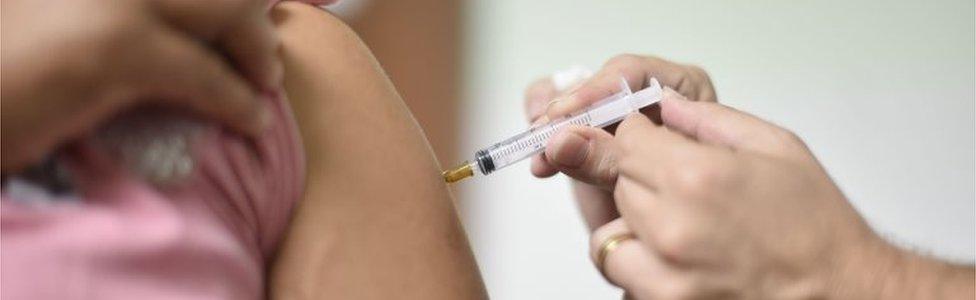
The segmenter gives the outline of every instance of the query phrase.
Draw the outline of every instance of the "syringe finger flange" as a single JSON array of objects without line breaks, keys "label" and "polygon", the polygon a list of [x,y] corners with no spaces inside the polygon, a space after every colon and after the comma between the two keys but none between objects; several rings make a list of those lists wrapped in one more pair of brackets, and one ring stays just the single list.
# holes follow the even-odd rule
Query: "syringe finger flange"
[{"label": "syringe finger flange", "polygon": [[476,152],[475,156],[476,162],[478,166],[482,173],[486,175],[494,171],[495,167],[494,162],[487,149],[483,149]]}]

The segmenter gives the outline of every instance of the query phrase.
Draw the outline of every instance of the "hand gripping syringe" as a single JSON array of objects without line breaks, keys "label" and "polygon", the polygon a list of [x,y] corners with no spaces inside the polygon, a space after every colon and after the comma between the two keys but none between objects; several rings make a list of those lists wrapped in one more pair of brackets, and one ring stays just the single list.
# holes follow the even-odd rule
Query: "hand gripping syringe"
[{"label": "hand gripping syringe", "polygon": [[572,125],[585,126],[600,128],[619,122],[629,114],[652,104],[660,100],[662,96],[662,89],[656,79],[651,78],[648,87],[636,92],[631,91],[626,81],[622,79],[621,91],[597,102],[584,111],[541,125],[533,127],[517,135],[476,152],[474,161],[467,161],[456,168],[444,171],[442,174],[446,182],[452,183],[474,175],[478,172],[484,175],[488,174],[543,151],[549,139],[557,132],[564,127]]}]

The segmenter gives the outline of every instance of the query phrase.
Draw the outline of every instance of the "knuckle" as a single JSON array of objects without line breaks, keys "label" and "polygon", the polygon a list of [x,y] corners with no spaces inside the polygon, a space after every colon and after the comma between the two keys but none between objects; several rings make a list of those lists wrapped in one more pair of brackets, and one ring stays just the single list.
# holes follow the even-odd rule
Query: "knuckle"
[{"label": "knuckle", "polygon": [[776,137],[781,143],[786,144],[797,146],[805,146],[805,142],[794,132],[790,130],[780,128],[775,133]]},{"label": "knuckle", "polygon": [[668,261],[675,262],[681,262],[685,261],[698,242],[701,232],[696,226],[689,222],[681,221],[683,222],[673,222],[665,228],[660,228],[655,236],[654,241],[655,247],[661,257]]},{"label": "knuckle", "polygon": [[640,55],[627,53],[629,54],[622,54],[615,56],[608,60],[604,67],[608,68],[624,68],[634,66],[642,63],[646,58]]},{"label": "knuckle", "polygon": [[792,157],[801,159],[808,158],[809,153],[809,149],[806,143],[796,133],[786,129],[780,128],[776,128],[773,132],[773,141],[781,146],[776,148],[779,153],[788,157]]},{"label": "knuckle", "polygon": [[638,210],[645,207],[647,201],[641,201],[647,199],[639,199],[636,196],[635,188],[633,184],[620,184],[615,186],[612,192],[613,200],[618,210]]},{"label": "knuckle", "polygon": [[673,174],[669,177],[673,178],[672,186],[677,194],[683,197],[695,199],[699,199],[707,196],[709,190],[714,189],[714,187],[722,185],[729,175],[727,169],[720,160],[688,160],[688,162],[680,165],[677,170],[673,170]]},{"label": "knuckle", "polygon": [[705,79],[709,78],[709,76],[705,70],[699,66],[697,65],[686,65],[686,71],[692,75],[700,79]]},{"label": "knuckle", "polygon": [[[633,152],[630,153],[620,153],[616,159],[616,170],[615,170],[613,186],[619,189],[620,185],[615,184],[620,181],[619,178],[625,176],[629,176],[632,178],[642,178],[639,180],[647,180],[650,178],[658,178],[655,176],[649,177],[643,177],[643,175],[656,175],[655,171],[648,172],[651,166],[649,161],[645,155],[634,154]],[[626,201],[627,197],[622,198],[618,195],[615,194],[615,199],[621,202],[620,198]],[[615,188],[615,193],[618,192]]]},{"label": "knuckle", "polygon": [[652,66],[658,69],[666,68],[668,66],[672,66],[676,64],[666,59],[656,56],[643,56],[642,58],[644,62],[645,62],[650,66]]},{"label": "knuckle", "polygon": [[697,100],[705,101],[710,102],[714,102],[717,100],[713,85],[709,75],[706,70],[696,65],[690,65],[689,68],[690,71],[696,79],[695,86],[696,88]]}]

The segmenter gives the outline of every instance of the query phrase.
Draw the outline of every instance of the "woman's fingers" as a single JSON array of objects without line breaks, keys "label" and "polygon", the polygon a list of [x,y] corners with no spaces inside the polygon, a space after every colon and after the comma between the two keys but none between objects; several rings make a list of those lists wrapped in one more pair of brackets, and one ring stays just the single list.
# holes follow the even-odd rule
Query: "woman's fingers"
[{"label": "woman's fingers", "polygon": [[615,137],[600,129],[588,127],[572,126],[565,128],[553,136],[546,145],[545,156],[546,162],[557,170],[573,178],[611,191],[619,174],[625,170],[651,187],[686,166],[699,165],[703,163],[697,161],[707,148],[677,133],[655,124],[647,117],[641,114],[631,114],[618,126]]},{"label": "woman's fingers", "polygon": [[524,110],[528,122],[533,123],[545,114],[548,103],[556,98],[559,94],[559,90],[557,90],[553,82],[550,78],[546,77],[547,78],[541,78],[535,81],[526,89],[524,97]]},{"label": "woman's fingers", "polygon": [[671,265],[662,257],[657,254],[653,246],[638,236],[633,236],[633,229],[622,219],[617,219],[597,229],[591,237],[590,244],[591,259],[602,273],[607,281],[625,290],[626,294],[634,299],[696,299],[705,298],[712,299],[721,295],[712,295],[702,292],[712,285],[693,274]]},{"label": "woman's fingers", "polygon": [[681,170],[685,165],[703,164],[697,161],[701,158],[704,147],[687,138],[664,127],[653,123],[647,116],[635,113],[630,115],[621,122],[617,129],[614,143],[617,156],[618,175],[625,173],[652,189],[656,189],[661,181],[673,177],[674,170]]},{"label": "woman's fingers", "polygon": [[247,9],[242,16],[216,39],[219,46],[233,61],[238,70],[254,85],[259,87],[266,91],[276,91],[280,86],[283,79],[283,66],[277,53],[280,41],[265,11],[259,5],[259,9]]},{"label": "woman's fingers", "polygon": [[[560,94],[579,85],[581,81],[590,76],[589,70],[579,67],[575,67],[557,72],[549,77],[539,79],[535,81],[527,88],[525,93],[524,110],[526,114],[527,120],[535,126],[547,123],[550,120],[545,115],[546,110]],[[534,176],[542,178],[550,177],[558,173],[558,169],[548,163],[544,152],[532,157],[530,167],[531,172]]]},{"label": "woman's fingers", "polygon": [[573,192],[585,223],[591,232],[597,228],[615,219],[619,218],[619,214],[610,191],[581,182],[574,182],[573,187]]},{"label": "woman's fingers", "polygon": [[[614,193],[622,217],[613,222],[624,222],[617,227],[627,228],[644,251],[629,254],[625,248],[615,254],[622,263],[615,263],[612,256],[608,255],[604,266],[607,276],[615,283],[626,289],[627,293],[639,299],[708,299],[721,298],[723,282],[710,279],[702,275],[699,269],[711,254],[717,251],[711,241],[715,240],[714,229],[717,222],[708,217],[695,208],[694,199],[675,199],[666,193],[651,190],[647,186],[622,175],[619,179]],[[645,270],[630,270],[639,267]]]},{"label": "woman's fingers", "polygon": [[[641,282],[649,279],[656,269],[661,268],[661,262],[634,236],[632,231],[623,220],[618,218],[596,229],[591,236],[590,243],[590,256],[595,266],[600,270],[607,281],[626,290],[631,293],[645,285]],[[613,241],[612,245],[607,241]]]},{"label": "woman's fingers", "polygon": [[141,92],[136,98],[175,104],[220,122],[240,132],[247,134],[257,134],[270,123],[270,114],[258,98],[258,94],[232,69],[215,53],[198,43],[170,30],[162,29],[146,45],[146,53],[154,53],[152,60],[143,60],[141,64],[131,70],[133,83],[141,87]]},{"label": "woman's fingers", "polygon": [[662,85],[674,88],[691,99],[700,101],[715,102],[716,96],[708,75],[701,69],[697,67],[675,63],[655,57],[632,55],[620,55],[609,60],[599,72],[571,93],[549,107],[546,114],[553,119],[574,113],[604,98],[620,91],[621,77],[625,80],[632,90],[644,88],[650,78],[657,78]]},{"label": "woman's fingers", "polygon": [[547,178],[556,175],[560,171],[548,163],[544,153],[540,153],[533,156],[530,160],[530,172],[535,176],[539,178]]},{"label": "woman's fingers", "polygon": [[[548,120],[544,115],[548,102],[555,98],[559,92],[554,85],[550,78],[541,78],[532,83],[526,90],[525,94],[524,109],[527,120],[534,126],[547,122]],[[557,169],[548,164],[546,161],[544,152],[531,157],[530,168],[532,174],[537,177],[543,178],[550,177],[558,173]]]},{"label": "woman's fingers", "polygon": [[617,177],[617,162],[613,142],[613,136],[601,129],[597,128],[577,126],[571,126],[563,129],[552,137],[548,142],[545,151],[545,158],[548,163],[559,171],[577,180],[608,190],[612,189]]},{"label": "woman's fingers", "polygon": [[619,156],[618,177],[614,190],[615,203],[621,216],[640,238],[654,249],[655,253],[671,265],[680,267],[692,261],[698,261],[708,256],[712,248],[707,244],[712,238],[716,228],[716,221],[708,217],[716,206],[712,199],[726,196],[713,192],[733,184],[742,168],[730,150],[702,145],[680,134],[653,123],[645,115],[633,114],[622,122],[616,136]]},{"label": "woman's fingers", "polygon": [[242,72],[246,78],[261,89],[272,90],[280,83],[283,71],[276,50],[279,42],[271,23],[265,13],[266,5],[264,1],[249,0],[198,1],[194,0],[161,0],[153,2],[154,8],[158,11],[165,22],[187,35],[208,43],[230,57],[238,71]]},{"label": "woman's fingers", "polygon": [[150,96],[159,101],[174,101],[208,117],[215,119],[238,131],[248,134],[256,134],[269,123],[270,114],[257,99],[259,91],[270,92],[279,87],[283,70],[277,54],[278,39],[270,21],[266,16],[264,2],[254,0],[198,1],[190,0],[152,1],[153,8],[170,28],[160,28],[152,46],[158,49],[137,72],[144,72],[152,79],[142,83],[144,96]]},{"label": "woman's fingers", "polygon": [[784,153],[803,154],[807,151],[783,151],[798,147],[805,147],[800,139],[791,132],[751,115],[720,104],[689,101],[675,91],[665,89],[664,97],[660,103],[662,120],[665,126],[697,140],[703,143],[717,145],[738,150],[752,151],[772,155],[780,156]]},{"label": "woman's fingers", "polygon": [[263,4],[256,0],[232,0],[210,1],[180,0],[149,0],[151,7],[167,23],[177,30],[205,41],[212,41],[233,24],[240,22],[240,17],[249,15],[251,10],[263,10]]},{"label": "woman's fingers", "polygon": [[625,294],[633,299],[715,299],[728,297],[726,286],[728,282],[707,277],[670,261],[669,257],[661,253],[657,245],[640,235],[637,227],[623,217],[610,222],[594,231],[590,241],[590,257],[607,281],[625,290]]}]

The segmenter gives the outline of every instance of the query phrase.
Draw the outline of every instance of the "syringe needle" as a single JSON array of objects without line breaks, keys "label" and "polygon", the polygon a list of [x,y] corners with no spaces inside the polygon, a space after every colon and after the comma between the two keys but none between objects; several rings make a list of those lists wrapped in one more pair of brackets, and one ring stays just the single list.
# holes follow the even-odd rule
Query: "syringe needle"
[{"label": "syringe needle", "polygon": [[452,169],[446,170],[441,173],[446,183],[453,183],[472,176],[474,175],[473,164],[466,161],[464,164],[456,167]]}]

